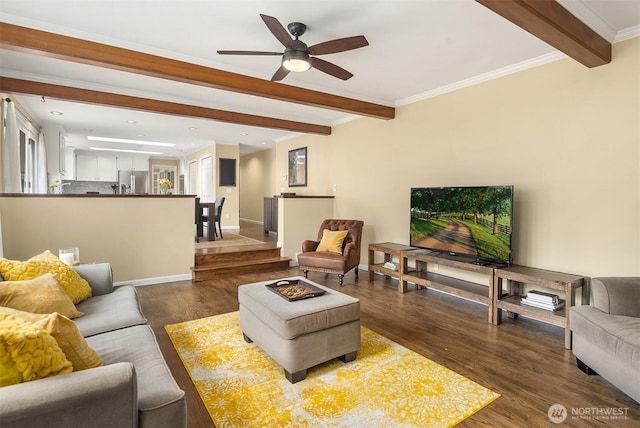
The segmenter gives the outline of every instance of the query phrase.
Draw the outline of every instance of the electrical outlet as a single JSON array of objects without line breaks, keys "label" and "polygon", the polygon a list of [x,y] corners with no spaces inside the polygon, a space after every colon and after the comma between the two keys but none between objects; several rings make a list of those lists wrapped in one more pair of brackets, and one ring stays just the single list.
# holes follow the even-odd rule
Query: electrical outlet
[{"label": "electrical outlet", "polygon": [[437,272],[439,268],[438,264],[433,264],[433,271],[436,272]]},{"label": "electrical outlet", "polygon": [[229,219],[230,218],[230,214],[226,214],[226,219]]}]

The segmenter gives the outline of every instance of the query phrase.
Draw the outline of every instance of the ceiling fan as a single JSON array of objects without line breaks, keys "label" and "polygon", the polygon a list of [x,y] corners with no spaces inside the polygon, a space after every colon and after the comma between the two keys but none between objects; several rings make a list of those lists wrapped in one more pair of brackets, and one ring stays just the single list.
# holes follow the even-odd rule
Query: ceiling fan
[{"label": "ceiling fan", "polygon": [[[309,47],[298,38],[305,33],[307,27],[304,23],[294,22],[288,24],[288,32],[276,18],[262,14],[259,15],[272,33],[285,47],[284,52],[243,51],[223,50],[217,50],[218,54],[225,55],[267,55],[282,56],[282,64],[272,77],[270,81],[279,81],[286,77],[290,72],[300,72],[305,71],[312,67],[330,75],[345,80],[351,78],[353,74],[334,64],[314,56],[342,52],[363,47],[369,44],[365,37],[361,35],[337,39],[313,45]],[[295,38],[290,38],[289,33]]]}]

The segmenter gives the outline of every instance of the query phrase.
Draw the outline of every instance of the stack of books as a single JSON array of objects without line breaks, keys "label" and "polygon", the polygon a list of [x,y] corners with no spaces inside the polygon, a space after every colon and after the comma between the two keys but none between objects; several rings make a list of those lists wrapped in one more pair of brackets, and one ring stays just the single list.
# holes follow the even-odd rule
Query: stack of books
[{"label": "stack of books", "polygon": [[389,262],[385,262],[382,266],[384,268],[395,271],[398,271],[399,267],[398,263],[387,261]]},{"label": "stack of books", "polygon": [[522,297],[521,302],[524,305],[530,306],[551,311],[555,311],[560,309],[564,307],[565,301],[560,299],[558,295],[544,292],[536,290],[529,291],[525,297]]}]

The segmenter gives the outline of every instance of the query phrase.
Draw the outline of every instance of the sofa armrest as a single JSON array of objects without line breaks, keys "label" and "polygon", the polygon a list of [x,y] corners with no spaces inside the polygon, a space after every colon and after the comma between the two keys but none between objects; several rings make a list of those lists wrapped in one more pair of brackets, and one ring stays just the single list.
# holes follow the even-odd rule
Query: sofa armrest
[{"label": "sofa armrest", "polygon": [[73,269],[84,279],[88,282],[92,290],[92,296],[97,296],[111,293],[114,289],[111,265],[108,263],[97,263],[95,264],[88,264],[73,266]]},{"label": "sofa armrest", "polygon": [[137,391],[136,374],[132,363],[118,363],[0,388],[0,424],[3,428],[56,427],[74,428],[97,427],[137,427],[138,422]]},{"label": "sofa armrest", "polygon": [[592,278],[591,283],[592,305],[607,314],[640,317],[640,277],[602,277],[600,278]]},{"label": "sofa armrest", "polygon": [[317,248],[319,244],[319,241],[305,240],[302,244],[302,252],[311,252],[316,251]]}]

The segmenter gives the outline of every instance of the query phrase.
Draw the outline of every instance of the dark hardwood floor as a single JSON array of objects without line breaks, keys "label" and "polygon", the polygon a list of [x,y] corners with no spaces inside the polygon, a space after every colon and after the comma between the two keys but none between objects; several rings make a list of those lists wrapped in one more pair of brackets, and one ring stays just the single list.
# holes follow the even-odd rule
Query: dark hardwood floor
[{"label": "dark hardwood floor", "polygon": [[[463,422],[459,426],[526,427],[554,426],[547,417],[548,408],[555,403],[563,404],[569,411],[568,421],[558,426],[640,426],[640,405],[597,376],[588,376],[577,369],[572,353],[563,346],[563,329],[525,318],[507,319],[499,327],[487,323],[487,307],[431,290],[417,290],[413,286],[407,294],[398,294],[396,281],[379,276],[370,284],[366,270],[356,277],[352,271],[345,276],[344,287],[339,287],[337,275],[310,273],[309,279],[361,299],[361,320],[363,325],[500,394],[500,398]],[[214,426],[164,329],[165,325],[238,310],[237,287],[242,284],[300,274],[296,267],[287,270],[231,276],[227,278],[197,283],[186,281],[138,287],[142,309],[155,332],[162,351],[178,384],[186,391],[190,427],[195,428]],[[240,234],[273,243],[276,235],[264,235],[261,225],[242,222]],[[626,409],[626,419],[607,420],[588,417],[586,412],[605,411],[612,408]],[[572,415],[572,411],[580,413],[582,419]]]}]

